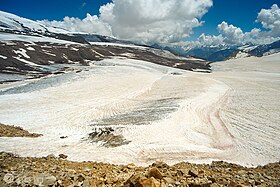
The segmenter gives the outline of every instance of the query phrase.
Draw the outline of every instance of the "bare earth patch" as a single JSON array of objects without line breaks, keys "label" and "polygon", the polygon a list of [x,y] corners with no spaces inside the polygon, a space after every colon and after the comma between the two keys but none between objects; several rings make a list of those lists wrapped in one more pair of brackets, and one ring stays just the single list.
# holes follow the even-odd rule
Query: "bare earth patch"
[{"label": "bare earth patch", "polygon": [[5,125],[0,123],[0,137],[30,137],[35,138],[41,136],[43,135],[41,134],[31,133],[27,131],[20,127],[15,126]]}]

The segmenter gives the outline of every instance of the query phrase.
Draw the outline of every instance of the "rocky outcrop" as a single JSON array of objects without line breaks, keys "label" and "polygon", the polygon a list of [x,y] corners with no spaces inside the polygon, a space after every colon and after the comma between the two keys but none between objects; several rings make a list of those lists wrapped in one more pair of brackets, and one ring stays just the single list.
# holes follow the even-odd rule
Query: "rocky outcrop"
[{"label": "rocky outcrop", "polygon": [[255,168],[248,168],[233,164],[222,162],[214,162],[210,165],[204,164],[179,163],[175,165],[171,166],[161,162],[155,163],[147,167],[138,167],[133,164],[125,165],[116,165],[103,163],[89,162],[73,162],[65,160],[65,157],[61,158],[51,155],[41,158],[21,157],[8,153],[1,152],[0,155],[0,186],[70,186],[93,187],[119,186],[130,187],[175,187],[179,186],[200,187],[204,187],[229,186],[233,187],[250,186],[279,186],[280,167],[280,163],[269,164],[264,166],[259,166]]},{"label": "rocky outcrop", "polygon": [[15,126],[5,125],[0,123],[0,137],[29,137],[34,138],[38,137],[43,135],[41,134],[31,133],[27,131],[20,127]]}]

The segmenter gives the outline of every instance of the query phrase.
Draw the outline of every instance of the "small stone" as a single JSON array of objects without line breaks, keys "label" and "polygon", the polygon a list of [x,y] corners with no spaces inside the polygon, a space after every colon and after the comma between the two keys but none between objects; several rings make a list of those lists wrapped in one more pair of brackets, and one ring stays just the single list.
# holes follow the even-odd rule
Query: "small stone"
[{"label": "small stone", "polygon": [[168,168],[169,167],[166,163],[162,162],[157,162],[152,164],[153,167],[162,168]]},{"label": "small stone", "polygon": [[230,168],[226,168],[225,171],[230,173],[231,171],[232,173],[232,169]]},{"label": "small stone", "polygon": [[152,177],[148,179],[143,179],[139,181],[136,185],[138,187],[161,187],[160,181],[159,183],[155,178]]},{"label": "small stone", "polygon": [[198,177],[198,172],[195,170],[189,170],[188,174],[195,178]]},{"label": "small stone", "polygon": [[161,173],[158,169],[154,167],[155,168],[150,169],[148,173],[148,177],[151,178],[149,177],[154,177],[156,179],[163,179],[163,177]]},{"label": "small stone", "polygon": [[178,170],[176,174],[177,176],[181,177],[185,174],[180,170]]},{"label": "small stone", "polygon": [[67,180],[69,179],[65,180],[62,180],[61,182],[61,186],[70,186],[72,184],[71,180]]},{"label": "small stone", "polygon": [[44,185],[49,186],[54,185],[55,184],[57,179],[55,179],[57,178],[53,176],[49,176],[45,178],[45,180]]},{"label": "small stone", "polygon": [[249,180],[249,183],[254,186],[255,184],[255,180]]},{"label": "small stone", "polygon": [[63,139],[68,138],[68,136],[62,136],[59,138]]},{"label": "small stone", "polygon": [[198,173],[200,175],[204,174],[204,171],[203,170],[199,170]]},{"label": "small stone", "polygon": [[83,182],[85,179],[86,178],[82,175],[78,175],[77,180],[79,182]]},{"label": "small stone", "polygon": [[261,182],[256,180],[255,183],[255,185],[261,185],[262,183]]},{"label": "small stone", "polygon": [[89,187],[97,187],[96,183],[95,182],[91,182]]},{"label": "small stone", "polygon": [[166,182],[166,183],[170,184],[174,184],[175,182],[175,180],[169,177],[165,177],[164,179]]},{"label": "small stone", "polygon": [[82,187],[90,187],[90,181],[89,180],[85,180],[84,182],[83,180],[83,184]]},{"label": "small stone", "polygon": [[50,154],[45,158],[50,159],[52,159],[56,157],[54,156],[56,155]]},{"label": "small stone", "polygon": [[254,175],[253,174],[249,174],[249,178],[252,179],[254,179]]},{"label": "small stone", "polygon": [[24,184],[23,179],[25,178],[22,177],[20,177],[15,180],[17,181],[15,181],[18,186],[23,186]]},{"label": "small stone", "polygon": [[228,185],[228,187],[236,187],[238,184],[235,182],[231,181]]},{"label": "small stone", "polygon": [[34,184],[40,186],[51,186],[55,184],[57,179],[56,178],[56,177],[49,175],[41,174],[37,176],[34,176]]},{"label": "small stone", "polygon": [[187,169],[180,169],[180,171],[184,174],[182,175],[187,176],[189,172],[189,170]]},{"label": "small stone", "polygon": [[128,164],[127,167],[129,169],[135,169],[136,167],[136,165],[132,164]]},{"label": "small stone", "polygon": [[189,187],[211,187],[211,185],[207,183],[205,184],[198,184],[193,183],[189,184]]},{"label": "small stone", "polygon": [[181,184],[178,180],[177,182],[176,180],[175,185],[179,186]]},{"label": "small stone", "polygon": [[135,186],[138,182],[139,180],[144,179],[148,179],[141,174],[135,174],[137,175],[132,175],[124,184],[128,186]]},{"label": "small stone", "polygon": [[211,187],[219,187],[219,185],[215,183],[214,183],[209,186]]},{"label": "small stone", "polygon": [[217,182],[215,181],[217,180],[213,177],[210,177],[209,180],[213,183]]},{"label": "small stone", "polygon": [[64,154],[59,154],[59,158],[64,159],[66,159],[68,156]]},{"label": "small stone", "polygon": [[273,179],[271,178],[273,177],[263,174],[263,176],[269,180]]}]

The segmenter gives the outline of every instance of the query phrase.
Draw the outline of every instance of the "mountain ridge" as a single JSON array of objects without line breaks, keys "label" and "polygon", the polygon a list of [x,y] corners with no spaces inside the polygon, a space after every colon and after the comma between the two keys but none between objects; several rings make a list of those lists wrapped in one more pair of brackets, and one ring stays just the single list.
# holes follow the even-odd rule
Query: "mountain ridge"
[{"label": "mountain ridge", "polygon": [[72,69],[68,65],[77,65],[88,66],[97,61],[101,61],[108,58],[113,58],[120,57],[146,61],[157,64],[185,70],[210,72],[209,61],[194,58],[182,57],[161,49],[159,50],[146,45],[140,45],[133,42],[120,40],[109,36],[105,36],[94,34],[77,33],[69,32],[56,28],[46,27],[37,22],[8,13],[0,12],[0,73],[3,74],[0,83],[21,80],[22,75],[25,78],[38,78],[55,74],[63,73],[67,72],[66,69]]}]

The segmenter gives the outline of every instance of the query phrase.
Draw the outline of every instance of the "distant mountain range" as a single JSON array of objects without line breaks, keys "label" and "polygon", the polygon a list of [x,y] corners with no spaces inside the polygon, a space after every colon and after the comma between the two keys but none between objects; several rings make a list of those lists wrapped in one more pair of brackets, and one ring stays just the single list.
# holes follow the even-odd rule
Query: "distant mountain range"
[{"label": "distant mountain range", "polygon": [[206,60],[214,62],[218,61],[222,61],[233,58],[237,58],[253,56],[260,57],[265,56],[271,54],[280,52],[280,40],[279,40],[269,44],[260,45],[248,44],[244,45],[222,46],[204,46],[194,47],[190,46],[186,47],[178,46],[170,46],[155,44],[151,46],[155,48],[167,50],[173,53],[174,54],[184,56],[192,56],[197,58],[201,58]]}]

